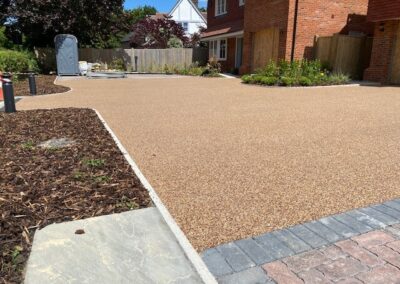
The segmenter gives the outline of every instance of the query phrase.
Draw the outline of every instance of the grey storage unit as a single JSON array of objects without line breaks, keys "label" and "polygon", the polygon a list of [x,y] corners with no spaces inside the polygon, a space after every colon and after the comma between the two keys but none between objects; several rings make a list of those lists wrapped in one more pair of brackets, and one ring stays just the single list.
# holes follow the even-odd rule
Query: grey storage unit
[{"label": "grey storage unit", "polygon": [[54,40],[55,42],[56,55],[57,67],[57,71],[59,76],[68,75],[79,75],[80,73],[79,69],[78,46],[78,42],[76,37],[72,35],[61,34],[56,36]]}]

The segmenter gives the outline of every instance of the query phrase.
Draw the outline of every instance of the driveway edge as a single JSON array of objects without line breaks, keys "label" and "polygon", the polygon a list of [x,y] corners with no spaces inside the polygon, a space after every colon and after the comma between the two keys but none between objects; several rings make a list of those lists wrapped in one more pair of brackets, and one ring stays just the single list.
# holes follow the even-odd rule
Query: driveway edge
[{"label": "driveway edge", "polygon": [[133,159],[112,130],[101,115],[96,109],[92,109],[96,112],[100,120],[111,136],[127,161],[141,182],[143,186],[147,189],[152,200],[162,216],[164,220],[176,238],[179,244],[183,250],[189,260],[201,278],[205,282],[203,283],[217,284],[216,280],[210,272],[200,256],[193,247],[190,243],[161,200],[151,185],[141,171]]}]

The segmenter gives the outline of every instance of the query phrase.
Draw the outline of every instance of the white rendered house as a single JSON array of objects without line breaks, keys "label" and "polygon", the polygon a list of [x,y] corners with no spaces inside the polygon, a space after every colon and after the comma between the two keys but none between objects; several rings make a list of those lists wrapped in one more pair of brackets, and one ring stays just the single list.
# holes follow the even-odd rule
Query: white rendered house
[{"label": "white rendered house", "polygon": [[206,13],[201,12],[198,7],[198,0],[178,0],[175,5],[169,13],[168,16],[172,17],[172,19],[183,27],[188,35],[191,35],[195,33],[198,33],[201,27],[207,28],[207,18]]}]

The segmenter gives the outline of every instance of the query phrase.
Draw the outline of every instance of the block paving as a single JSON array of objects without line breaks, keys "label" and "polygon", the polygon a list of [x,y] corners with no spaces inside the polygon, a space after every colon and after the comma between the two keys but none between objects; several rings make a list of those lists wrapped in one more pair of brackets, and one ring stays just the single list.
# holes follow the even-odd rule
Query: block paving
[{"label": "block paving", "polygon": [[248,239],[240,240],[225,244],[206,250],[202,253],[202,258],[219,283],[251,284],[262,283],[311,283],[339,283],[344,284],[371,283],[400,284],[400,199],[323,218],[319,220],[268,233]]}]

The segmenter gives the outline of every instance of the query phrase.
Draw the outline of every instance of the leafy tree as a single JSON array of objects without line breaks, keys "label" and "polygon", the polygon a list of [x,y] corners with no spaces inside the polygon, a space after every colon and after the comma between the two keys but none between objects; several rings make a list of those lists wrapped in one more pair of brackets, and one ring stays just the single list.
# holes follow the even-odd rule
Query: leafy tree
[{"label": "leafy tree", "polygon": [[126,10],[125,12],[127,15],[128,21],[130,25],[133,25],[150,15],[153,15],[157,13],[157,11],[155,7],[147,5],[143,6],[140,6],[136,8],[130,10]]},{"label": "leafy tree", "polygon": [[172,45],[176,44],[177,40],[180,40],[183,47],[187,45],[189,41],[188,37],[185,34],[183,27],[170,18],[158,19],[146,18],[133,25],[132,30],[131,46],[135,48],[159,48],[161,49],[169,47],[169,43]]},{"label": "leafy tree", "polygon": [[81,46],[86,46],[103,48],[114,47],[119,42],[119,38],[123,36],[123,33],[129,30],[129,24],[125,21],[126,15],[124,14],[123,5],[124,0],[87,0],[83,1],[77,0],[12,0],[13,4],[10,12],[8,16],[16,19],[15,23],[24,35],[26,36],[27,42],[30,46],[54,46],[53,42],[55,35],[62,33],[74,34],[78,39]]},{"label": "leafy tree", "polygon": [[8,13],[8,9],[10,6],[10,0],[1,0],[0,3],[0,24],[2,25],[5,21]]},{"label": "leafy tree", "polygon": [[200,7],[199,10],[201,12],[207,12],[207,9],[204,7]]}]

